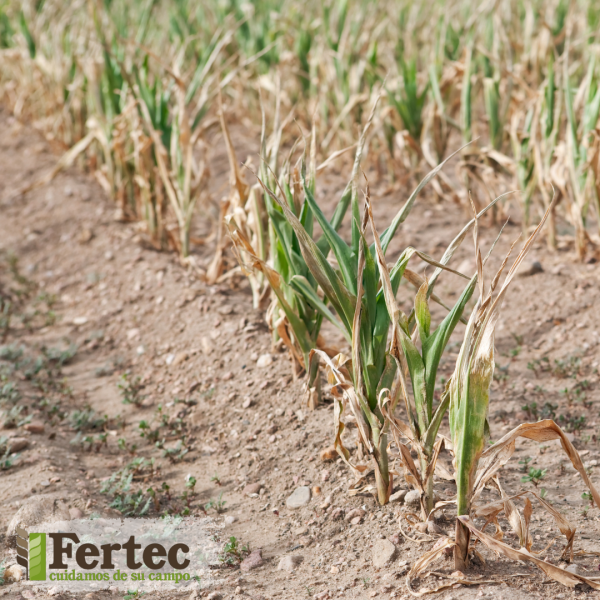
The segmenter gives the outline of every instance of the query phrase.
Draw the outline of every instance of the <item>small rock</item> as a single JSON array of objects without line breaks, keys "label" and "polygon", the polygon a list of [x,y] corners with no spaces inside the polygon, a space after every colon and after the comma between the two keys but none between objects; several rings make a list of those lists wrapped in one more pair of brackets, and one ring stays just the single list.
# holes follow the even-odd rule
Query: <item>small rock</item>
[{"label": "small rock", "polygon": [[273,359],[271,355],[267,353],[260,356],[257,361],[257,367],[262,368],[268,367],[269,366],[273,363]]},{"label": "small rock", "polygon": [[240,571],[249,571],[257,568],[263,565],[262,550],[260,549],[254,549],[240,564]]},{"label": "small rock", "polygon": [[362,517],[358,516],[351,519],[350,523],[353,525],[357,525],[361,523],[362,519]]},{"label": "small rock", "polygon": [[391,495],[389,499],[389,502],[403,502],[408,492],[407,490],[399,490]]},{"label": "small rock", "polygon": [[312,494],[315,496],[317,496],[321,494],[321,490],[320,486],[313,486],[312,489]]},{"label": "small rock", "polygon": [[27,448],[29,444],[29,440],[25,438],[20,438],[16,437],[8,440],[8,452],[9,454],[22,451]]},{"label": "small rock", "polygon": [[427,521],[427,533],[432,534],[440,534],[445,535],[445,531],[440,527],[432,520],[428,520],[430,521]]},{"label": "small rock", "polygon": [[84,517],[84,514],[79,508],[73,507],[69,509],[69,513],[71,517],[72,520],[81,519]]},{"label": "small rock", "polygon": [[261,487],[262,487],[260,483],[252,483],[245,486],[242,492],[244,496],[249,496],[252,494],[258,494],[260,491]]},{"label": "small rock", "polygon": [[391,562],[395,556],[396,552],[396,547],[390,540],[384,539],[386,540],[377,540],[373,546],[372,555],[373,565],[377,568],[381,568]]},{"label": "small rock", "polygon": [[52,586],[54,587],[50,587],[47,591],[47,594],[50,596],[56,596],[60,594],[61,592],[59,586]]},{"label": "small rock", "polygon": [[416,490],[409,490],[405,495],[404,500],[405,504],[410,505],[419,505],[420,503],[420,493]]},{"label": "small rock", "polygon": [[221,593],[217,591],[213,591],[215,592],[211,592],[207,597],[207,600],[222,600],[223,597]]},{"label": "small rock", "polygon": [[569,564],[565,569],[566,571],[577,575],[581,575],[580,568],[578,564],[572,563],[573,564]]},{"label": "small rock", "polygon": [[291,509],[298,508],[306,505],[310,502],[311,496],[311,492],[309,486],[300,486],[290,495],[286,501],[287,507]]},{"label": "small rock", "polygon": [[355,509],[350,510],[346,513],[344,518],[346,522],[350,522],[354,521],[354,519],[358,518],[358,522],[360,522],[365,515],[366,513],[363,509],[359,508],[355,508]]},{"label": "small rock", "polygon": [[138,328],[132,328],[127,331],[126,335],[128,340],[132,340],[135,339],[140,336],[140,329]]},{"label": "small rock", "polygon": [[250,407],[252,404],[252,398],[248,397],[243,401],[242,408],[246,409]]},{"label": "small rock", "polygon": [[19,509],[10,522],[7,529],[7,539],[15,535],[17,526],[21,526],[25,529],[43,522],[50,523],[61,521],[67,521],[71,519],[68,509],[60,500],[48,495],[41,495],[28,498]]},{"label": "small rock", "polygon": [[342,519],[344,515],[344,511],[343,509],[338,507],[339,508],[335,508],[332,512],[331,515],[332,520],[337,520]]},{"label": "small rock", "polygon": [[335,565],[332,565],[330,569],[330,573],[335,574],[339,573],[339,567]]},{"label": "small rock", "polygon": [[397,545],[399,545],[401,544],[403,540],[402,536],[398,533],[392,535],[388,538],[393,544]]},{"label": "small rock", "polygon": [[224,524],[226,525],[230,525],[234,523],[238,519],[234,516],[230,515],[224,518]]},{"label": "small rock", "polygon": [[323,482],[327,482],[329,480],[330,476],[330,471],[328,470],[323,470],[321,473],[321,479]]},{"label": "small rock", "polygon": [[324,510],[325,509],[329,508],[332,502],[332,496],[330,495],[325,498],[325,499],[320,505],[319,507]]},{"label": "small rock", "polygon": [[45,428],[44,424],[38,421],[34,422],[32,422],[25,425],[24,428],[25,430],[30,432],[34,434],[43,434],[45,430]]},{"label": "small rock", "polygon": [[9,582],[14,582],[21,581],[23,578],[25,573],[25,569],[21,566],[17,564],[13,564],[5,569],[4,574],[4,579]]},{"label": "small rock", "polygon": [[72,322],[75,326],[84,325],[88,321],[87,317],[83,316],[79,317],[75,317]]},{"label": "small rock", "polygon": [[326,462],[335,460],[338,456],[337,450],[336,450],[335,446],[330,446],[320,451],[320,456],[321,460]]},{"label": "small rock", "polygon": [[313,596],[314,600],[326,600],[332,597],[331,596],[329,592],[330,591],[324,591],[318,593]]},{"label": "small rock", "polygon": [[519,271],[519,276],[531,276],[544,271],[543,267],[539,261],[533,261],[527,265],[523,265]]},{"label": "small rock", "polygon": [[303,560],[303,557],[300,555],[288,555],[281,558],[278,565],[277,570],[284,570],[292,573]]},{"label": "small rock", "polygon": [[98,600],[98,596],[96,594],[92,593],[89,593],[84,596],[84,599],[89,600]]},{"label": "small rock", "polygon": [[78,236],[78,240],[80,244],[85,244],[89,242],[93,238],[93,234],[92,230],[87,228],[82,228]]},{"label": "small rock", "polygon": [[188,358],[188,353],[184,351],[176,354],[174,358],[171,363],[171,366],[174,367],[179,365],[186,361]]},{"label": "small rock", "polygon": [[49,487],[51,485],[49,480],[44,480],[40,482],[40,485],[43,487]]}]

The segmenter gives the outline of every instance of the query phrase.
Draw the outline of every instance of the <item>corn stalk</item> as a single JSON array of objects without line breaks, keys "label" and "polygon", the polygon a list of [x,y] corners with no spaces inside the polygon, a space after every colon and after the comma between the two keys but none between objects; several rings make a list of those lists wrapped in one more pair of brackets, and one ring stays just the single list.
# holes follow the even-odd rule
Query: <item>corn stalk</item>
[{"label": "corn stalk", "polygon": [[[457,516],[469,515],[478,463],[489,431],[487,419],[489,403],[489,392],[494,370],[494,334],[501,307],[509,286],[549,214],[548,210],[540,223],[525,243],[510,269],[500,290],[493,296],[510,254],[505,258],[486,293],[483,276],[484,262],[479,248],[478,229],[476,222],[474,231],[479,299],[471,314],[466,330],[454,373],[449,383],[450,409],[450,427],[455,457],[455,476],[457,487]],[[456,532],[456,543],[454,555],[456,569],[465,570],[468,560],[469,530],[457,519]]]}]

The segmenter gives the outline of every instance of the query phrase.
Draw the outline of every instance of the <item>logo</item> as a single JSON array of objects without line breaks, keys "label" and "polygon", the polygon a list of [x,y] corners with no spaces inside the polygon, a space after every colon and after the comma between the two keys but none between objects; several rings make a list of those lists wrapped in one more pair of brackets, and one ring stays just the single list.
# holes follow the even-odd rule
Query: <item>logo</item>
[{"label": "logo", "polygon": [[26,569],[29,580],[36,581],[46,581],[46,533],[29,533],[19,526],[17,529],[17,562]]},{"label": "logo", "polygon": [[152,590],[180,588],[197,585],[201,579],[206,580],[211,563],[215,563],[216,551],[214,533],[208,522],[200,520],[166,519],[159,520],[141,519],[110,520],[98,518],[94,519],[55,523],[48,526],[36,526],[46,532],[28,532],[20,526],[16,531],[17,563],[26,569],[26,577],[29,581],[44,582],[48,586],[58,586],[66,590],[101,589],[116,585],[128,590],[132,584],[140,590]]}]

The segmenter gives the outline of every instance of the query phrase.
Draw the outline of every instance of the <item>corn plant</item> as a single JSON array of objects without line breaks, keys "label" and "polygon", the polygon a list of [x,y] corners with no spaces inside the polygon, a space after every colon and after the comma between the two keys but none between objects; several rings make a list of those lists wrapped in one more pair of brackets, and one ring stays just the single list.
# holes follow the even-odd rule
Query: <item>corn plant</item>
[{"label": "corn plant", "polygon": [[530,222],[530,212],[531,198],[536,185],[534,155],[533,146],[535,142],[532,132],[535,115],[534,107],[527,111],[525,115],[515,112],[512,117],[510,134],[514,157],[516,165],[515,171],[518,185],[522,192],[521,200],[523,205],[523,224],[524,230],[526,233]]},{"label": "corn plant", "polygon": [[[450,402],[449,414],[451,435],[454,448],[457,491],[457,516],[469,515],[475,486],[476,475],[479,459],[483,451],[489,430],[487,419],[489,404],[490,387],[493,380],[494,364],[494,334],[501,307],[509,286],[548,215],[548,211],[533,233],[527,240],[510,269],[501,288],[494,297],[498,283],[509,257],[508,255],[486,291],[483,275],[484,262],[479,248],[477,222],[474,231],[479,299],[470,316],[455,369],[448,387]],[[456,529],[455,564],[456,569],[464,570],[468,559],[469,529],[458,519]]]},{"label": "corn plant", "polygon": [[[556,89],[554,62],[552,58],[548,62],[546,80],[542,87],[542,93],[538,101],[539,108],[536,108],[536,116],[533,121],[531,137],[533,138],[533,158],[535,166],[535,175],[542,199],[544,213],[552,206],[548,219],[547,234],[547,244],[550,249],[556,249],[556,227],[555,210],[558,199],[556,203],[551,202],[552,163],[556,149],[561,120],[562,96]],[[563,194],[563,185],[557,185],[558,194]]]},{"label": "corn plant", "polygon": [[563,78],[567,123],[567,132],[566,136],[567,150],[565,157],[570,178],[572,194],[571,207],[571,221],[575,229],[576,246],[578,254],[581,261],[585,257],[588,237],[586,229],[586,224],[591,196],[595,195],[595,206],[600,216],[600,205],[595,189],[592,185],[593,179],[593,173],[588,167],[588,151],[591,139],[591,132],[596,126],[600,112],[600,87],[597,83],[595,72],[595,57],[590,58],[585,78],[578,93],[582,99],[583,108],[577,116],[570,82],[569,65],[570,39],[566,40]]},{"label": "corn plant", "polygon": [[[417,412],[411,415],[411,422],[419,431],[419,438],[430,436],[435,440],[436,434],[427,431],[433,419],[433,394],[438,363],[450,334],[460,317],[474,287],[471,283],[443,324],[430,338],[430,354],[423,358],[412,341],[409,319],[395,308],[394,298],[409,261],[415,255],[440,269],[452,270],[413,248],[406,248],[389,272],[385,259],[385,253],[399,226],[408,216],[420,191],[443,165],[439,165],[424,178],[379,239],[371,214],[368,193],[364,213],[361,218],[356,192],[351,195],[352,239],[349,244],[344,241],[319,207],[304,180],[304,190],[307,206],[323,231],[323,236],[315,242],[311,233],[286,200],[264,185],[265,190],[280,209],[284,218],[296,235],[301,253],[310,273],[334,309],[352,345],[351,366],[345,366],[349,360],[338,354],[332,361],[324,352],[312,352],[326,362],[331,376],[343,392],[336,407],[336,448],[343,459],[358,476],[366,468],[353,465],[341,438],[343,427],[339,416],[348,405],[357,421],[361,444],[372,458],[379,503],[386,504],[393,486],[389,470],[387,450],[389,425],[382,411],[381,400],[389,397],[381,392],[392,389],[395,377],[403,371],[397,365],[407,364],[411,374]],[[421,323],[421,339],[429,338],[430,328],[426,308],[428,288],[422,284],[415,313]],[[408,406],[406,385],[396,386],[385,413],[392,414],[402,389]],[[307,293],[304,300],[325,316],[322,303],[317,303],[312,293]],[[391,352],[386,351],[389,329],[393,319],[396,332]],[[365,238],[366,228],[370,221],[376,245],[369,247]],[[325,258],[330,247],[340,268],[335,270]],[[435,433],[442,418],[436,413]],[[426,495],[426,504],[430,506],[434,497]],[[451,248],[444,259],[448,261],[454,252]],[[425,459],[424,472],[430,465]]]},{"label": "corn plant", "polygon": [[[257,229],[253,238],[247,224],[249,220],[239,206],[226,218],[230,233],[240,263],[254,280],[250,281],[254,289],[260,280],[255,280],[258,275],[264,276],[276,298],[269,311],[269,321],[274,332],[288,347],[295,365],[309,373],[309,389],[317,383],[316,395],[310,402],[317,403],[319,393],[316,363],[310,368],[309,356],[311,351],[322,344],[319,335],[323,319],[327,319],[346,336],[346,331],[337,317],[319,295],[317,282],[301,252],[301,244],[297,233],[287,219],[278,203],[273,201],[272,196],[281,190],[285,200],[285,205],[300,222],[308,235],[312,235],[314,221],[313,206],[316,181],[316,133],[313,128],[308,178],[305,168],[290,168],[289,160],[282,170],[280,182],[276,176],[278,143],[281,133],[276,127],[274,139],[275,146],[267,148],[263,125],[263,153],[270,163],[264,162],[261,169],[261,183],[265,189],[263,201],[259,206],[255,193],[242,192],[247,198],[255,227],[259,226],[260,213],[263,206],[269,220],[270,266],[266,260],[266,235]],[[360,167],[366,136],[374,115],[376,102],[358,143],[351,180],[344,190],[329,225],[336,232],[339,228],[356,192],[354,182]],[[326,257],[329,251],[328,239],[324,236],[318,242],[319,249]],[[240,180],[232,161],[232,182]]]},{"label": "corn plant", "polygon": [[428,90],[428,83],[419,90],[417,74],[416,61],[407,62],[401,57],[402,83],[398,90],[394,93],[388,91],[388,95],[390,102],[397,112],[402,121],[404,127],[409,133],[415,142],[419,143],[420,138],[423,125],[423,112]]}]

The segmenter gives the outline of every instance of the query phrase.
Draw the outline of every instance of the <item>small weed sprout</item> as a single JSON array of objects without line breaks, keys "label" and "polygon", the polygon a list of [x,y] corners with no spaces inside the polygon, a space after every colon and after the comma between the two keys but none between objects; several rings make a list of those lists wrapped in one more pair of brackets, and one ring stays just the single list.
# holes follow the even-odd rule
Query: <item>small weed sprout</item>
[{"label": "small weed sprout", "polygon": [[521,482],[525,483],[530,482],[534,484],[537,487],[539,483],[545,476],[547,472],[547,469],[538,469],[530,467],[527,475],[521,477]]},{"label": "small weed sprout", "polygon": [[123,404],[133,404],[138,407],[140,407],[145,397],[141,393],[141,391],[144,387],[139,376],[132,377],[130,372],[126,372],[121,376],[121,380],[117,385],[121,393]]}]

